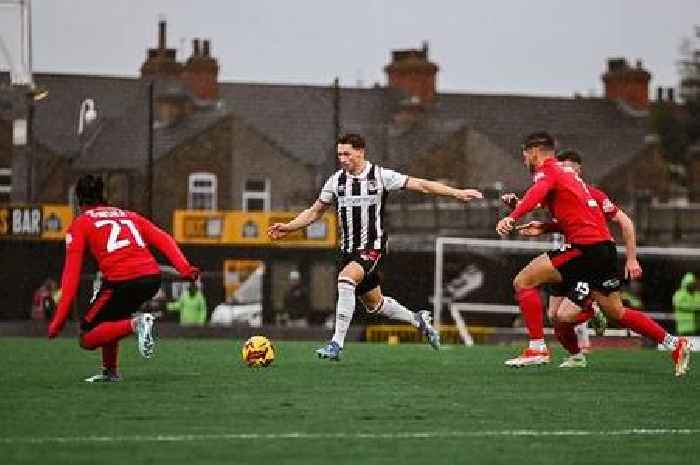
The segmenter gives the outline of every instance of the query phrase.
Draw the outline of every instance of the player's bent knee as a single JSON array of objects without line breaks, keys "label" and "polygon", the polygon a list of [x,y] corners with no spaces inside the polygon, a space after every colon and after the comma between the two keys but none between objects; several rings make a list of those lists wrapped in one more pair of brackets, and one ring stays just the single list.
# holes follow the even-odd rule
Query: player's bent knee
[{"label": "player's bent knee", "polygon": [[518,274],[513,281],[513,286],[515,291],[519,291],[536,287],[531,281],[528,277],[521,274]]},{"label": "player's bent knee", "polygon": [[357,283],[353,280],[349,278],[345,277],[339,277],[337,281],[337,284],[338,290],[349,288],[350,288],[354,289],[357,285]]},{"label": "player's bent knee", "polygon": [[79,344],[82,349],[87,350],[94,350],[98,347],[89,343],[84,336],[85,335],[81,335],[79,339]]},{"label": "player's bent knee", "polygon": [[379,301],[375,303],[369,302],[369,303],[362,300],[361,301],[365,309],[368,314],[379,314],[381,311],[384,305],[385,298],[383,296]]}]

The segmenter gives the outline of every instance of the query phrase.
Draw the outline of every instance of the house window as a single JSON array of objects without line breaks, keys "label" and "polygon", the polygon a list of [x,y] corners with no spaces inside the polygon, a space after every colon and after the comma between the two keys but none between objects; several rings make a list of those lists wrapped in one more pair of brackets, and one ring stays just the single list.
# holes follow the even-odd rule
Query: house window
[{"label": "house window", "polygon": [[270,180],[267,178],[247,178],[244,184],[243,195],[243,211],[270,211]]},{"label": "house window", "polygon": [[5,202],[9,201],[12,189],[12,168],[0,168],[0,202]]},{"label": "house window", "polygon": [[190,174],[188,184],[188,209],[203,210],[217,210],[217,179],[215,174],[199,172]]}]

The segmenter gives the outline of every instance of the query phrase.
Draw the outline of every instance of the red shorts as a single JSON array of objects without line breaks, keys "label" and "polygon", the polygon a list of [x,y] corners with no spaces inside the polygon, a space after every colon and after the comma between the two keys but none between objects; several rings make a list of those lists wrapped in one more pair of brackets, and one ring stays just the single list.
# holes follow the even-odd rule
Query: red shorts
[{"label": "red shorts", "polygon": [[607,294],[619,290],[621,283],[615,244],[611,241],[605,241],[599,243],[587,245],[568,244],[558,250],[547,252],[553,266],[562,274],[563,282],[549,287],[552,295],[565,296],[577,303],[583,302],[589,297],[591,289]]},{"label": "red shorts", "polygon": [[137,312],[143,303],[151,299],[158,291],[161,285],[161,275],[148,275],[125,281],[113,282],[103,280],[99,290],[94,296],[81,320],[81,330],[86,333],[102,322],[109,321],[118,321],[130,317],[133,313]]}]

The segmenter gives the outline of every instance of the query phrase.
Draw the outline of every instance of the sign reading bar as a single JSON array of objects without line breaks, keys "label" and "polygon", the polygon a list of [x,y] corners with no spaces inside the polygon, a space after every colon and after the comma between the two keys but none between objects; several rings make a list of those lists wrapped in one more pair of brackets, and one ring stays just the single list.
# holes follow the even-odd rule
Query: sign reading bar
[{"label": "sign reading bar", "polygon": [[326,214],[318,221],[304,229],[292,233],[278,241],[273,241],[268,238],[267,231],[269,225],[280,222],[288,222],[296,216],[296,212],[245,212],[239,211],[211,212],[184,210],[175,210],[174,215],[174,236],[177,241],[183,243],[214,244],[247,245],[292,247],[315,247],[332,248],[336,246],[336,219],[334,214]]},{"label": "sign reading bar", "polygon": [[48,239],[62,240],[65,236],[67,229],[72,221],[73,215],[71,208],[67,205],[59,205],[45,204],[41,205],[13,206],[0,208],[0,237]]}]

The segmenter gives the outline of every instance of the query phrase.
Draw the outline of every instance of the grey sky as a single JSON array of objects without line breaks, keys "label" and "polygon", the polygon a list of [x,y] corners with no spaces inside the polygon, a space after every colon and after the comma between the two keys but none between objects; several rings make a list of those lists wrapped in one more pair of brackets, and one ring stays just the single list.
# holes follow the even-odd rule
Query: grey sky
[{"label": "grey sky", "polygon": [[[158,14],[164,14],[168,22],[168,46],[182,49],[181,59],[190,53],[192,37],[211,38],[213,55],[219,59],[222,80],[326,84],[339,75],[342,85],[385,83],[383,68],[393,48],[419,48],[423,40],[429,40],[431,58],[439,65],[438,86],[441,91],[491,92],[566,95],[601,91],[600,77],[608,57],[624,56],[633,62],[640,57],[653,76],[652,85],[675,86],[678,80],[676,67],[681,39],[692,34],[694,24],[700,24],[700,0],[672,0],[665,2],[645,0],[588,0],[581,2],[549,0],[517,1],[494,0],[486,1],[408,0],[396,1],[356,0],[352,1],[186,0],[33,0],[34,71],[136,76],[147,48],[156,44]],[[16,49],[16,8],[0,8],[0,32],[11,48]]]}]

